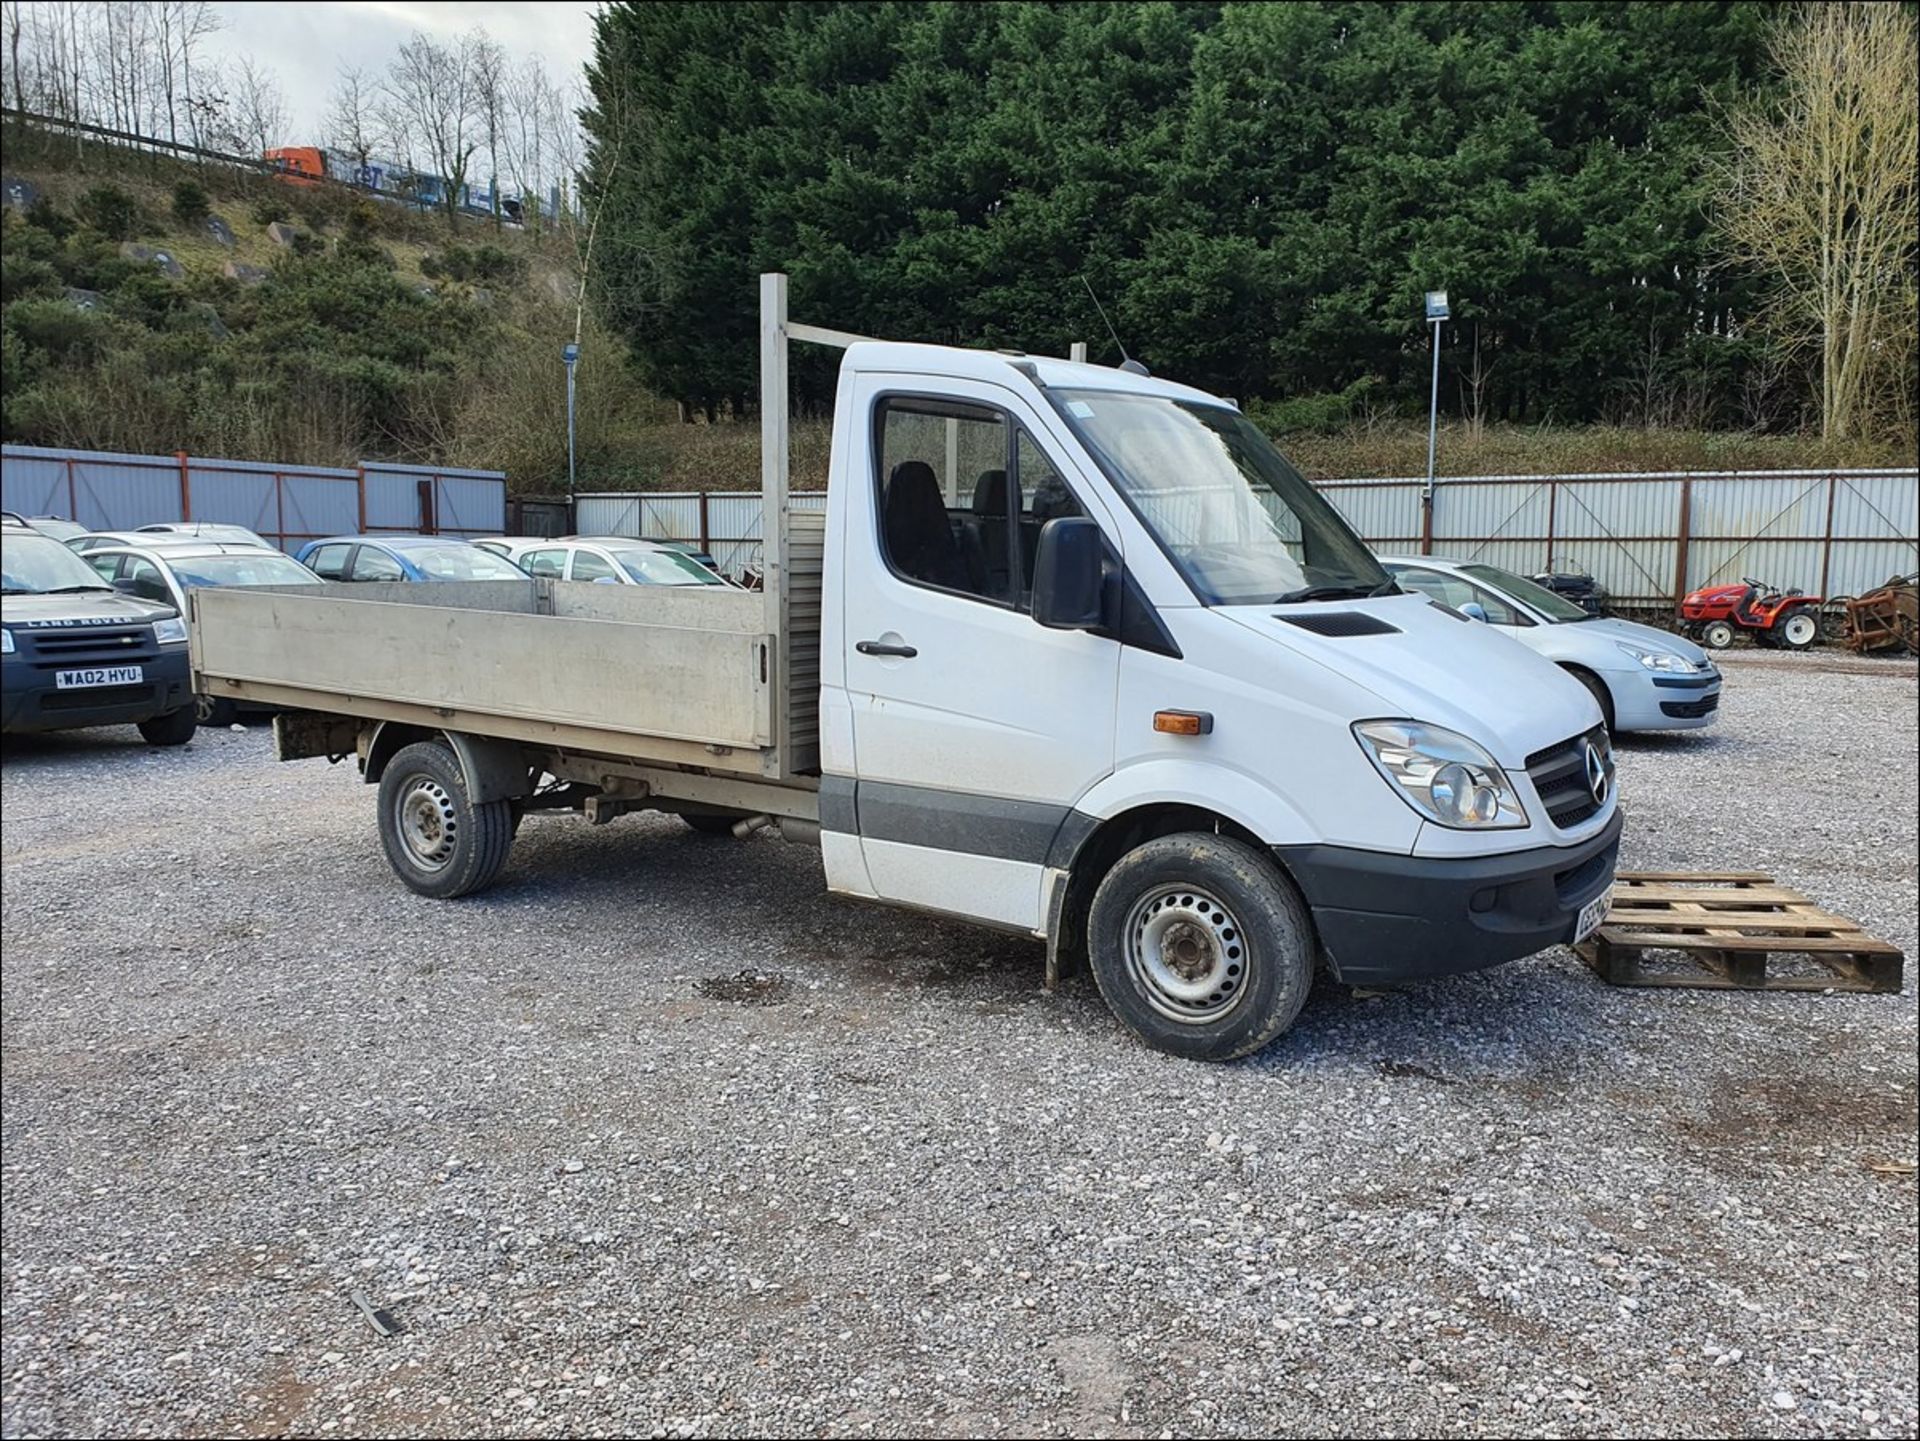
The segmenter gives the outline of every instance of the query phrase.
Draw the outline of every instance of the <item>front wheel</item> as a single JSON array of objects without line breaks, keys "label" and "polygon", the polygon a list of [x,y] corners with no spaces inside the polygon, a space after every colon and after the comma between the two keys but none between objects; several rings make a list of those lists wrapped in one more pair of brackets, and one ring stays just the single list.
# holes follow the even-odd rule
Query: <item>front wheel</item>
[{"label": "front wheel", "polygon": [[196,712],[191,705],[138,723],[138,729],[143,739],[150,745],[161,747],[183,746],[193,738],[197,724]]},{"label": "front wheel", "polygon": [[1613,698],[1607,684],[1593,673],[1574,667],[1562,667],[1592,694],[1601,711],[1603,722],[1609,734],[1614,733],[1616,720]]},{"label": "front wheel", "polygon": [[436,899],[454,899],[480,890],[492,882],[507,860],[516,827],[509,800],[471,803],[458,759],[448,747],[437,742],[418,742],[402,748],[388,763],[377,790],[381,840],[392,868],[411,890]]},{"label": "front wheel", "polygon": [[1819,637],[1819,624],[1817,616],[1811,609],[1802,607],[1791,611],[1779,624],[1777,631],[1779,641],[1789,650],[1804,650],[1812,646]]},{"label": "front wheel", "polygon": [[1727,649],[1733,644],[1736,632],[1731,623],[1723,620],[1706,623],[1701,632],[1701,642],[1706,648],[1720,650]]},{"label": "front wheel", "polygon": [[1092,969],[1103,997],[1122,1022],[1151,1047],[1191,1060],[1230,1060],[1258,1051],[1285,1031],[1300,1011],[1311,987],[1317,953],[1311,920],[1299,894],[1264,854],[1240,841],[1209,833],[1189,831],[1148,841],[1123,856],[1099,883],[1088,919]]}]

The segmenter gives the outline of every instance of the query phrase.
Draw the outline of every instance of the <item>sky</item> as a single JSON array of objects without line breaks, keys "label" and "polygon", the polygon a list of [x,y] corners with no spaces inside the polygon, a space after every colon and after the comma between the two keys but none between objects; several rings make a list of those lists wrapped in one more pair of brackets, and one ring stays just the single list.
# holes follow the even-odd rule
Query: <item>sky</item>
[{"label": "sky", "polygon": [[479,24],[504,46],[510,61],[530,53],[539,55],[557,82],[575,78],[590,54],[594,4],[567,0],[541,0],[537,3],[442,3],[438,0],[348,0],[344,3],[282,3],[278,0],[215,4],[224,28],[207,42],[209,51],[223,55],[249,54],[276,74],[287,101],[293,143],[320,143],[328,95],[342,66],[363,66],[371,76],[383,72],[392,53],[418,30],[445,40]]}]

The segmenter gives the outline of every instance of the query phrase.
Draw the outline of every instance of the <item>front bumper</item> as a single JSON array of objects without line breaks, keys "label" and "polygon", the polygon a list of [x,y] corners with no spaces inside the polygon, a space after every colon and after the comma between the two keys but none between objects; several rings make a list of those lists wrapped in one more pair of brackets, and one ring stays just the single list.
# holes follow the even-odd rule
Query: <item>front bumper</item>
[{"label": "front bumper", "polygon": [[1419,857],[1330,846],[1281,846],[1274,851],[1304,893],[1337,977],[1350,985],[1440,976],[1481,969],[1570,941],[1580,909],[1612,886],[1623,820],[1618,811],[1600,833],[1575,846],[1538,848],[1495,856],[1454,858]]},{"label": "front bumper", "polygon": [[7,657],[0,669],[0,729],[8,733],[32,733],[115,724],[135,724],[193,704],[186,645],[171,645],[150,654],[134,654],[126,659],[143,667],[143,681],[137,685],[70,690],[58,689],[52,666],[38,665],[26,657]]},{"label": "front bumper", "polygon": [[1641,671],[1609,673],[1604,677],[1614,697],[1616,729],[1620,731],[1693,729],[1711,725],[1716,718],[1724,679],[1718,670],[1695,676],[1679,676]]}]

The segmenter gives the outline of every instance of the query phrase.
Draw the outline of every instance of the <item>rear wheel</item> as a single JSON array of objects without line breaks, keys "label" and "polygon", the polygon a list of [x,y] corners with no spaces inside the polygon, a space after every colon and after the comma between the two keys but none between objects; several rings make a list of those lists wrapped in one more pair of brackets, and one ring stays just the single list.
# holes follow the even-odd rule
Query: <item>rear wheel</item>
[{"label": "rear wheel", "polygon": [[469,800],[460,764],[450,748],[438,742],[418,742],[402,748],[388,763],[378,787],[379,825],[383,847],[396,874],[414,891],[434,898],[452,899],[479,891],[492,882],[508,858],[515,829],[511,801],[500,800],[476,804]]},{"label": "rear wheel", "polygon": [[1778,641],[1790,650],[1803,650],[1812,646],[1819,637],[1819,624],[1817,615],[1810,607],[1799,607],[1788,613],[1779,623],[1776,629]]},{"label": "rear wheel", "polygon": [[152,746],[180,746],[190,741],[195,733],[197,722],[194,706],[186,706],[178,710],[138,723],[138,730],[145,741]]},{"label": "rear wheel", "polygon": [[238,709],[236,703],[230,700],[196,694],[194,708],[198,724],[216,727],[225,727],[235,723],[238,717]]},{"label": "rear wheel", "polygon": [[1193,1060],[1231,1060],[1257,1051],[1281,1035],[1297,1016],[1311,987],[1317,953],[1311,920],[1297,892],[1266,856],[1239,840],[1191,831],[1148,841],[1123,856],[1099,883],[1088,919],[1092,968],[1102,996],[1124,1024],[1151,1047]]},{"label": "rear wheel", "polygon": [[1718,620],[1707,623],[1701,631],[1701,644],[1710,649],[1727,649],[1732,645],[1735,638],[1735,629],[1728,621]]}]

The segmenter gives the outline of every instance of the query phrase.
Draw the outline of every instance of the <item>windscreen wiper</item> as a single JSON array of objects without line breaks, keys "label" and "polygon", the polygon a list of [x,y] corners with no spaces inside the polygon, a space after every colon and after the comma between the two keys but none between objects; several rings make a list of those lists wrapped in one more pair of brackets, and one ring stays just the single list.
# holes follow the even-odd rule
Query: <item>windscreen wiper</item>
[{"label": "windscreen wiper", "polygon": [[47,594],[64,594],[97,591],[112,591],[114,587],[106,585],[87,585],[83,584],[52,588],[40,593]]},{"label": "windscreen wiper", "polygon": [[1327,584],[1305,587],[1285,593],[1275,598],[1273,604],[1285,604],[1343,598],[1376,598],[1398,593],[1400,587],[1390,578],[1378,586],[1368,587],[1357,584]]}]

